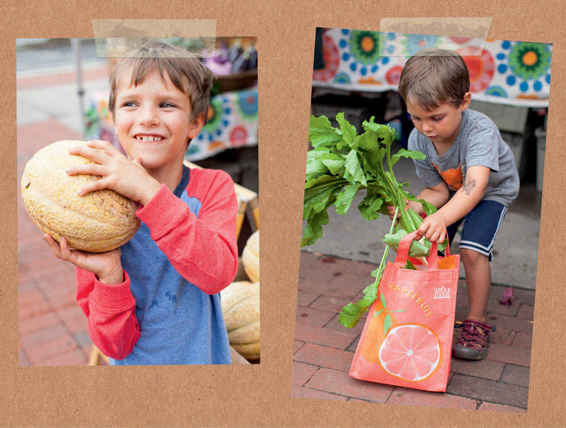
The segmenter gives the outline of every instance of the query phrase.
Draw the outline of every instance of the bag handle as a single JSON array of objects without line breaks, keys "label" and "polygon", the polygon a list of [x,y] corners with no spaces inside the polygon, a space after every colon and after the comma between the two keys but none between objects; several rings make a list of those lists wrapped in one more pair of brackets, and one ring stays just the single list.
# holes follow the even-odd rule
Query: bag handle
[{"label": "bag handle", "polygon": [[[404,265],[406,264],[409,257],[409,250],[411,245],[417,234],[417,230],[408,234],[402,238],[399,244],[396,258],[394,263],[400,263]],[[427,262],[430,267],[436,267],[438,262],[438,252],[437,248],[438,246],[436,242],[432,242],[431,248],[429,254],[427,258]],[[450,255],[449,243],[445,251],[446,256]]]}]

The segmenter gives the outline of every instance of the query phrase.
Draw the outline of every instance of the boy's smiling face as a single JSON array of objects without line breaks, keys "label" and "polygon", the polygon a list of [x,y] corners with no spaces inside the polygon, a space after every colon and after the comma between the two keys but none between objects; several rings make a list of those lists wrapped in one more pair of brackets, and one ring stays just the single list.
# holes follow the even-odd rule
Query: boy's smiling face
[{"label": "boy's smiling face", "polygon": [[451,144],[457,135],[461,121],[463,111],[469,107],[471,97],[470,93],[467,92],[462,102],[457,108],[454,104],[448,103],[443,103],[433,110],[428,110],[423,108],[417,104],[412,102],[410,98],[406,102],[408,111],[415,126],[419,132],[427,137],[437,144]]},{"label": "boy's smiling face", "polygon": [[173,175],[179,176],[184,158],[188,140],[197,136],[204,124],[204,118],[200,117],[191,121],[191,109],[189,96],[175,87],[165,71],[163,78],[156,69],[149,72],[141,83],[135,86],[131,82],[131,70],[125,70],[118,79],[115,111],[113,117],[114,123],[121,146],[130,158],[134,160],[140,158],[143,166],[149,173],[161,182],[165,181]]}]

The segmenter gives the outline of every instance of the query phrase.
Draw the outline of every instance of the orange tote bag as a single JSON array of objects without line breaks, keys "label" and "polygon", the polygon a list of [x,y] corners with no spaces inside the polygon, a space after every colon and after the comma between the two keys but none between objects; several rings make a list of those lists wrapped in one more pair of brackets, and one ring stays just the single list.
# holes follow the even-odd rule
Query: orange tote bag
[{"label": "orange tote bag", "polygon": [[409,248],[415,236],[415,232],[405,236],[399,245],[394,263],[388,262],[379,285],[377,298],[370,308],[349,372],[350,377],[362,380],[429,391],[445,391],[449,375],[460,261],[459,255],[450,255],[447,247],[445,258],[438,256],[436,243],[433,243],[426,264],[416,266],[416,270],[403,268],[407,264]]}]

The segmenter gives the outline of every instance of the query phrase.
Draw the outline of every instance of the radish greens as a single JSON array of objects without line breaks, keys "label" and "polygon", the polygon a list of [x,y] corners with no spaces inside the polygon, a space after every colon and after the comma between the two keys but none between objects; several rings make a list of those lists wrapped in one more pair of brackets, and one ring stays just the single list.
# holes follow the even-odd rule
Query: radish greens
[{"label": "radish greens", "polygon": [[[377,279],[364,290],[364,296],[360,301],[346,305],[339,316],[339,320],[345,327],[353,327],[376,298],[378,285],[383,271],[389,246],[395,251],[402,237],[418,228],[422,222],[422,218],[414,211],[406,206],[408,200],[417,200],[406,190],[407,184],[398,182],[394,173],[394,166],[402,158],[425,160],[425,155],[419,152],[400,149],[395,153],[391,154],[394,137],[394,130],[386,125],[375,123],[373,117],[362,123],[363,133],[358,135],[355,127],[346,120],[343,113],[337,113],[336,120],[338,127],[334,127],[326,116],[310,117],[309,138],[313,147],[307,154],[303,218],[306,224],[303,230],[302,246],[311,245],[323,236],[323,227],[329,223],[328,207],[334,206],[337,213],[343,215],[347,213],[359,191],[365,191],[364,199],[357,205],[361,215],[369,221],[376,220],[383,214],[387,215],[387,205],[393,206],[399,214],[398,229],[394,232],[394,224],[384,238],[386,245],[380,265],[372,274]],[[430,242],[423,239],[412,243],[409,255],[414,258],[427,256],[431,246]],[[427,215],[437,210],[433,205],[423,200],[418,199]]]}]

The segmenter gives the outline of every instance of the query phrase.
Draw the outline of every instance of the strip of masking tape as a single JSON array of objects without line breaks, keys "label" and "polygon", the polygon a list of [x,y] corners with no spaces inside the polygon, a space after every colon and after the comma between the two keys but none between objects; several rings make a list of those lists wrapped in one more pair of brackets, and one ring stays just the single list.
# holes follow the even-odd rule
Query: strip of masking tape
[{"label": "strip of masking tape", "polygon": [[[460,43],[462,38],[474,39],[474,49],[470,49],[466,54],[468,56],[481,56],[485,45],[492,21],[491,17],[419,17],[415,18],[384,18],[380,20],[380,37],[385,38],[388,33],[393,33],[442,36],[437,42],[436,48],[450,50],[455,50],[461,47]],[[400,54],[392,54],[381,52],[383,55],[392,56],[411,56]],[[386,43],[380,43],[380,47],[384,47]]]},{"label": "strip of masking tape", "polygon": [[93,33],[96,40],[96,51],[98,57],[109,58],[116,58],[123,57],[150,40],[161,39],[184,48],[187,57],[207,51],[214,50],[216,43],[216,20],[204,19],[183,20],[179,19],[103,19],[99,20],[92,20]]}]

